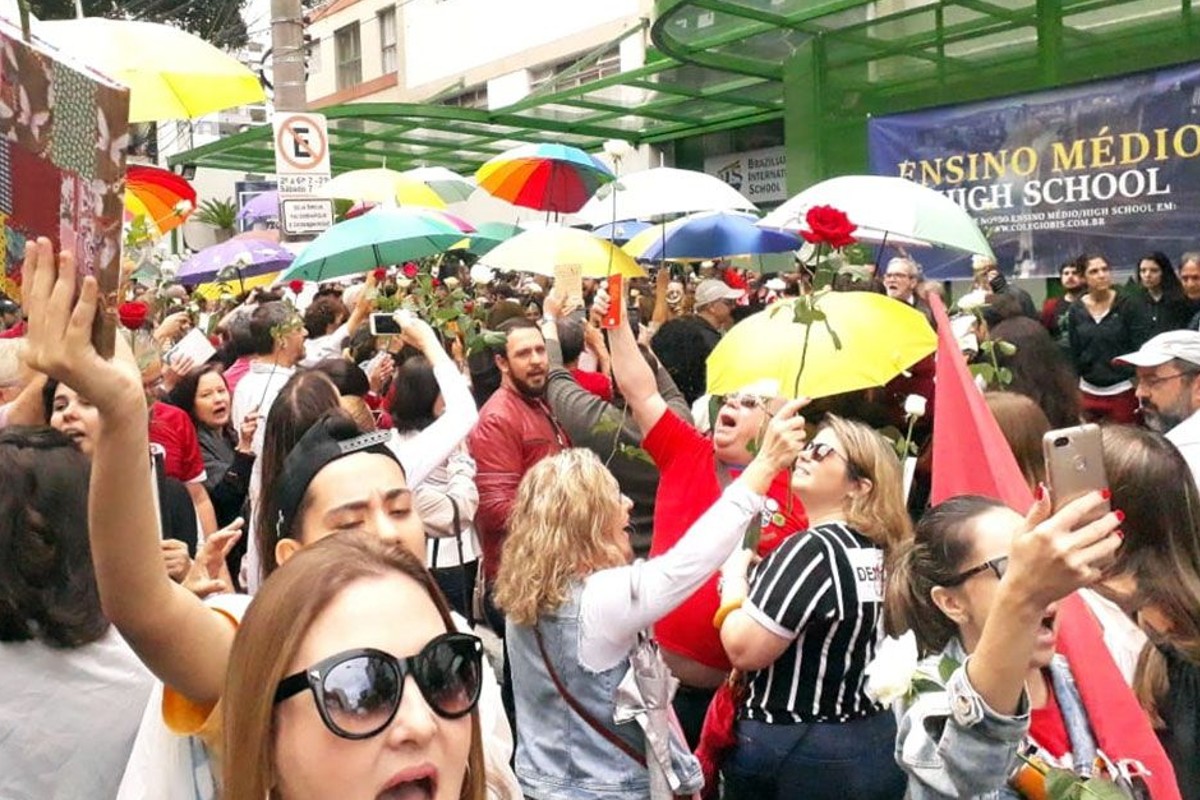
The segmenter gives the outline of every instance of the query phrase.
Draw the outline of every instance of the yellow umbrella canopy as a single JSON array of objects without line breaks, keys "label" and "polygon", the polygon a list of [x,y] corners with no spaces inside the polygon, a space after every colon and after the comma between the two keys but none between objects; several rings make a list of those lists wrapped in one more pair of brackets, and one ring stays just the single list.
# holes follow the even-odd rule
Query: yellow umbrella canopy
[{"label": "yellow umbrella canopy", "polygon": [[722,339],[707,360],[708,392],[715,395],[735,393],[753,385],[772,384],[781,397],[822,397],[884,384],[935,350],[937,336],[922,313],[906,304],[882,295],[865,292],[827,292],[815,302],[816,319],[809,325],[796,322],[796,304],[804,301],[797,299],[780,301],[735,325]]},{"label": "yellow umbrella canopy", "polygon": [[556,267],[579,265],[582,277],[601,279],[610,275],[621,275],[628,278],[645,277],[646,273],[633,258],[611,243],[588,232],[572,228],[550,227],[543,229],[526,231],[502,243],[481,258],[481,264],[496,270],[534,273],[554,277]]},{"label": "yellow umbrella canopy", "polygon": [[235,276],[225,280],[201,284],[196,287],[195,293],[209,300],[218,300],[223,293],[234,295],[239,295],[254,288],[270,286],[278,276],[278,271],[261,275],[247,277],[244,281]]},{"label": "yellow umbrella canopy", "polygon": [[348,171],[336,176],[323,187],[320,194],[326,197],[349,200],[359,203],[410,206],[420,206],[437,209],[446,209],[446,204],[436,192],[422,181],[385,168],[373,168]]},{"label": "yellow umbrella canopy", "polygon": [[257,75],[236,59],[195,35],[168,25],[142,21],[86,18],[82,19],[40,22],[36,29],[37,35],[64,52],[130,88],[130,122],[141,122],[193,118],[228,108],[264,102],[265,95]]}]

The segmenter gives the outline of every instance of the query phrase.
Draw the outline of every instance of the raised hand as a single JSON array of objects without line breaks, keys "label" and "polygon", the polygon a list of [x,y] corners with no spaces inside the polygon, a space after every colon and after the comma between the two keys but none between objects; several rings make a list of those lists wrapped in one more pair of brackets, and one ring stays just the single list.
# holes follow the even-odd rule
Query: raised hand
[{"label": "raised hand", "polygon": [[202,598],[212,594],[233,592],[233,588],[226,579],[225,560],[229,553],[242,535],[243,520],[239,517],[228,526],[217,531],[208,537],[200,548],[183,582],[183,586]]}]

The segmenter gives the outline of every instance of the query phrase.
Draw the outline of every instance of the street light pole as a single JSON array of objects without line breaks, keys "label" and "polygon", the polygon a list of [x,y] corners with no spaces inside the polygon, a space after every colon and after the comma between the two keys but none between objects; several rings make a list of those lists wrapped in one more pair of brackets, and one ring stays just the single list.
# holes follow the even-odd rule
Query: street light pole
[{"label": "street light pole", "polygon": [[305,57],[303,41],[303,12],[301,0],[271,0],[272,44],[272,81],[274,89],[273,105],[276,111],[307,111],[305,77]]}]

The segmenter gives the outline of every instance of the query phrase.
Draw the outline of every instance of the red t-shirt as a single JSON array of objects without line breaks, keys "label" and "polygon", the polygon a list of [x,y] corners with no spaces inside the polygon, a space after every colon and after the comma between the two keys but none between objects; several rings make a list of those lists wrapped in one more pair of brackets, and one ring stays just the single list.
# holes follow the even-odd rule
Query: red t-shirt
[{"label": "red t-shirt", "polygon": [[26,320],[22,320],[6,330],[0,333],[0,339],[11,339],[20,338],[26,335],[27,329]]},{"label": "red t-shirt", "polygon": [[[675,545],[693,524],[719,497],[722,491],[718,480],[712,442],[668,409],[644,438],[643,446],[659,466],[660,478],[656,498],[651,556],[661,554]],[[719,608],[719,596],[716,589],[717,577],[716,572],[700,589],[655,625],[655,635],[664,648],[715,669],[728,670],[732,668],[711,620]],[[791,498],[789,513],[789,475],[783,471],[775,480],[769,492],[758,551],[764,556],[793,534],[807,528],[806,512],[798,499]]]},{"label": "red t-shirt", "polygon": [[1061,758],[1071,752],[1070,740],[1048,674],[1046,680],[1048,694],[1045,706],[1031,711],[1030,737],[1036,744],[1056,758]]},{"label": "red t-shirt", "polygon": [[613,402],[613,391],[612,382],[606,375],[596,372],[577,369],[572,369],[570,374],[582,388],[608,402]]},{"label": "red t-shirt", "polygon": [[164,468],[167,476],[185,483],[202,481],[207,477],[193,422],[186,412],[174,406],[161,402],[156,402],[151,406],[150,441],[163,447],[165,451]]}]

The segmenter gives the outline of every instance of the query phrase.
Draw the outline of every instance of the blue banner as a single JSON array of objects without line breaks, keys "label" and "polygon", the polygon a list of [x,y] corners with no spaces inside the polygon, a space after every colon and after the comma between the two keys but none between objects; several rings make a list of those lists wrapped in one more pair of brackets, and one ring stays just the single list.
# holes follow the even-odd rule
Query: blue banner
[{"label": "blue banner", "polygon": [[[1120,272],[1132,271],[1148,251],[1163,250],[1175,264],[1183,251],[1200,249],[1200,63],[1183,67],[1128,75],[1115,79],[1008,98],[870,119],[867,131],[871,173],[902,176],[941,192],[968,210],[985,231],[1002,266],[1020,277],[1057,276],[1059,265],[1083,253],[1100,252]],[[913,251],[912,255],[924,265],[930,278],[970,277],[970,257],[943,251]]]}]

